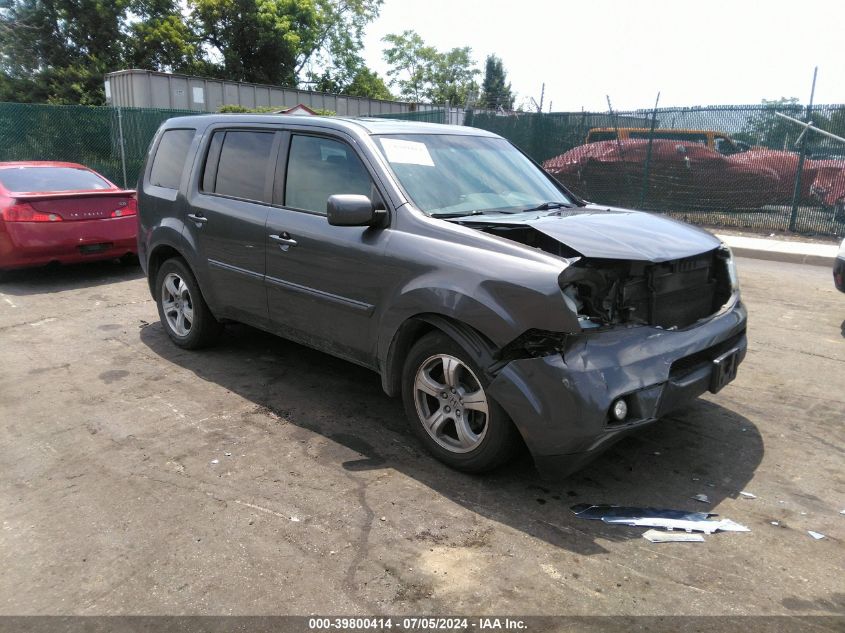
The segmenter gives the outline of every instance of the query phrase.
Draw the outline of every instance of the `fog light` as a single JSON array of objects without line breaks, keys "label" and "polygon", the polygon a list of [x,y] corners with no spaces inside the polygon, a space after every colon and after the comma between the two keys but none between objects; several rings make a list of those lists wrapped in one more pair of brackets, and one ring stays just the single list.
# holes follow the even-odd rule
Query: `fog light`
[{"label": "fog light", "polygon": [[622,399],[618,399],[614,404],[612,410],[613,417],[618,421],[623,421],[626,417],[628,412],[628,408],[626,402]]}]

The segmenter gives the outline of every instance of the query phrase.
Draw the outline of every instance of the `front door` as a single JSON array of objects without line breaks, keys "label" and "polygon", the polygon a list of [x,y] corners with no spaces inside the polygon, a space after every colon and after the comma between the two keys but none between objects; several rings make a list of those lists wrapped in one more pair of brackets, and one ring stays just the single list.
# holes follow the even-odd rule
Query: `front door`
[{"label": "front door", "polygon": [[371,367],[375,362],[376,329],[374,317],[390,285],[391,271],[384,258],[385,246],[390,234],[390,228],[332,226],[327,223],[326,210],[328,197],[335,194],[362,194],[377,200],[381,199],[366,168],[352,147],[341,139],[293,133],[280,152],[277,177],[285,179],[275,187],[278,205],[271,209],[267,221],[267,294],[271,321],[286,336]]}]

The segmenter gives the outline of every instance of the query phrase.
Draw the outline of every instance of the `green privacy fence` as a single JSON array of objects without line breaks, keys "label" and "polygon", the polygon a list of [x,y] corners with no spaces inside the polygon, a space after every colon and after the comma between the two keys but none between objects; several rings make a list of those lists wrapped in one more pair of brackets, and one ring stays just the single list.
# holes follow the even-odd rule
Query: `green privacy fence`
[{"label": "green privacy fence", "polygon": [[[489,130],[510,139],[581,196],[598,203],[648,209],[707,226],[746,228],[762,231],[780,230],[823,235],[845,235],[845,144],[813,133],[807,134],[803,162],[795,146],[801,127],[774,114],[780,112],[804,121],[808,116],[805,106],[792,103],[749,106],[724,106],[693,108],[671,108],[608,113],[502,113],[466,111],[463,124]],[[168,118],[196,113],[176,110],[0,103],[0,161],[25,160],[61,160],[86,164],[120,185],[134,188],[151,138],[161,123]],[[821,129],[845,137],[845,105],[816,106],[808,117]],[[386,115],[405,120],[438,123],[456,119],[457,111],[442,110]]]},{"label": "green privacy fence", "polygon": [[31,160],[46,160],[82,163],[96,170],[120,186],[134,188],[150,141],[162,122],[171,117],[195,113],[187,111],[7,103],[0,103],[0,161]]},{"label": "green privacy fence", "polygon": [[672,108],[606,113],[516,113],[468,112],[464,123],[500,134],[515,143],[579,195],[602,204],[644,208],[707,226],[776,230],[827,235],[845,235],[845,143],[812,132],[805,135],[803,154],[796,144],[803,127],[778,116],[778,112],[803,121],[810,119],[817,128],[845,137],[845,105],[817,105],[809,114],[802,104],[780,102],[761,105]]},{"label": "green privacy fence", "polygon": [[[198,114],[193,111],[10,103],[0,103],[0,161],[33,160],[67,161],[85,164],[99,172],[120,186],[134,188],[150,142],[161,123],[172,117]],[[426,122],[443,123],[445,110],[436,110],[380,116]]]}]

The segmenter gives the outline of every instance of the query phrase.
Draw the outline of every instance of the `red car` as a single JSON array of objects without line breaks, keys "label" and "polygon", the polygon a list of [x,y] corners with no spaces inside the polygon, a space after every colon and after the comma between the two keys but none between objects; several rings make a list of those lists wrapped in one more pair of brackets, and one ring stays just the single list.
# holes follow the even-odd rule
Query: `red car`
[{"label": "red car", "polygon": [[80,164],[60,162],[29,161],[0,163],[0,270],[38,266],[55,262],[70,263],[117,258],[136,254],[137,218],[135,191],[121,189],[94,171]]}]

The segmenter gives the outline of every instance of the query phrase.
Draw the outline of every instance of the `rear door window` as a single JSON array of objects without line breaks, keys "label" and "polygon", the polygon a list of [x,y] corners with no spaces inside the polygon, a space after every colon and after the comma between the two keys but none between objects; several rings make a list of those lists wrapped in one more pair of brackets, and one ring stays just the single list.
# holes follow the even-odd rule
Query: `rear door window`
[{"label": "rear door window", "polygon": [[110,189],[111,185],[97,174],[87,170],[70,167],[46,167],[16,167],[0,169],[0,182],[7,191],[16,192],[49,192]]},{"label": "rear door window", "polygon": [[256,201],[265,201],[265,188],[269,161],[271,156],[275,136],[274,132],[238,130],[234,131],[217,132],[212,140],[212,147],[222,139],[219,158],[215,165],[213,160],[208,161],[203,179],[204,190],[210,193]]},{"label": "rear door window", "polygon": [[150,180],[151,185],[172,189],[178,189],[190,146],[196,131],[192,129],[173,129],[164,132],[157,148],[151,169]]},{"label": "rear door window", "polygon": [[351,147],[342,142],[322,137],[297,135],[291,137],[285,189],[285,206],[325,215],[327,211],[327,203],[329,196],[337,194],[357,194],[373,197],[374,193],[372,181],[366,169]]}]

